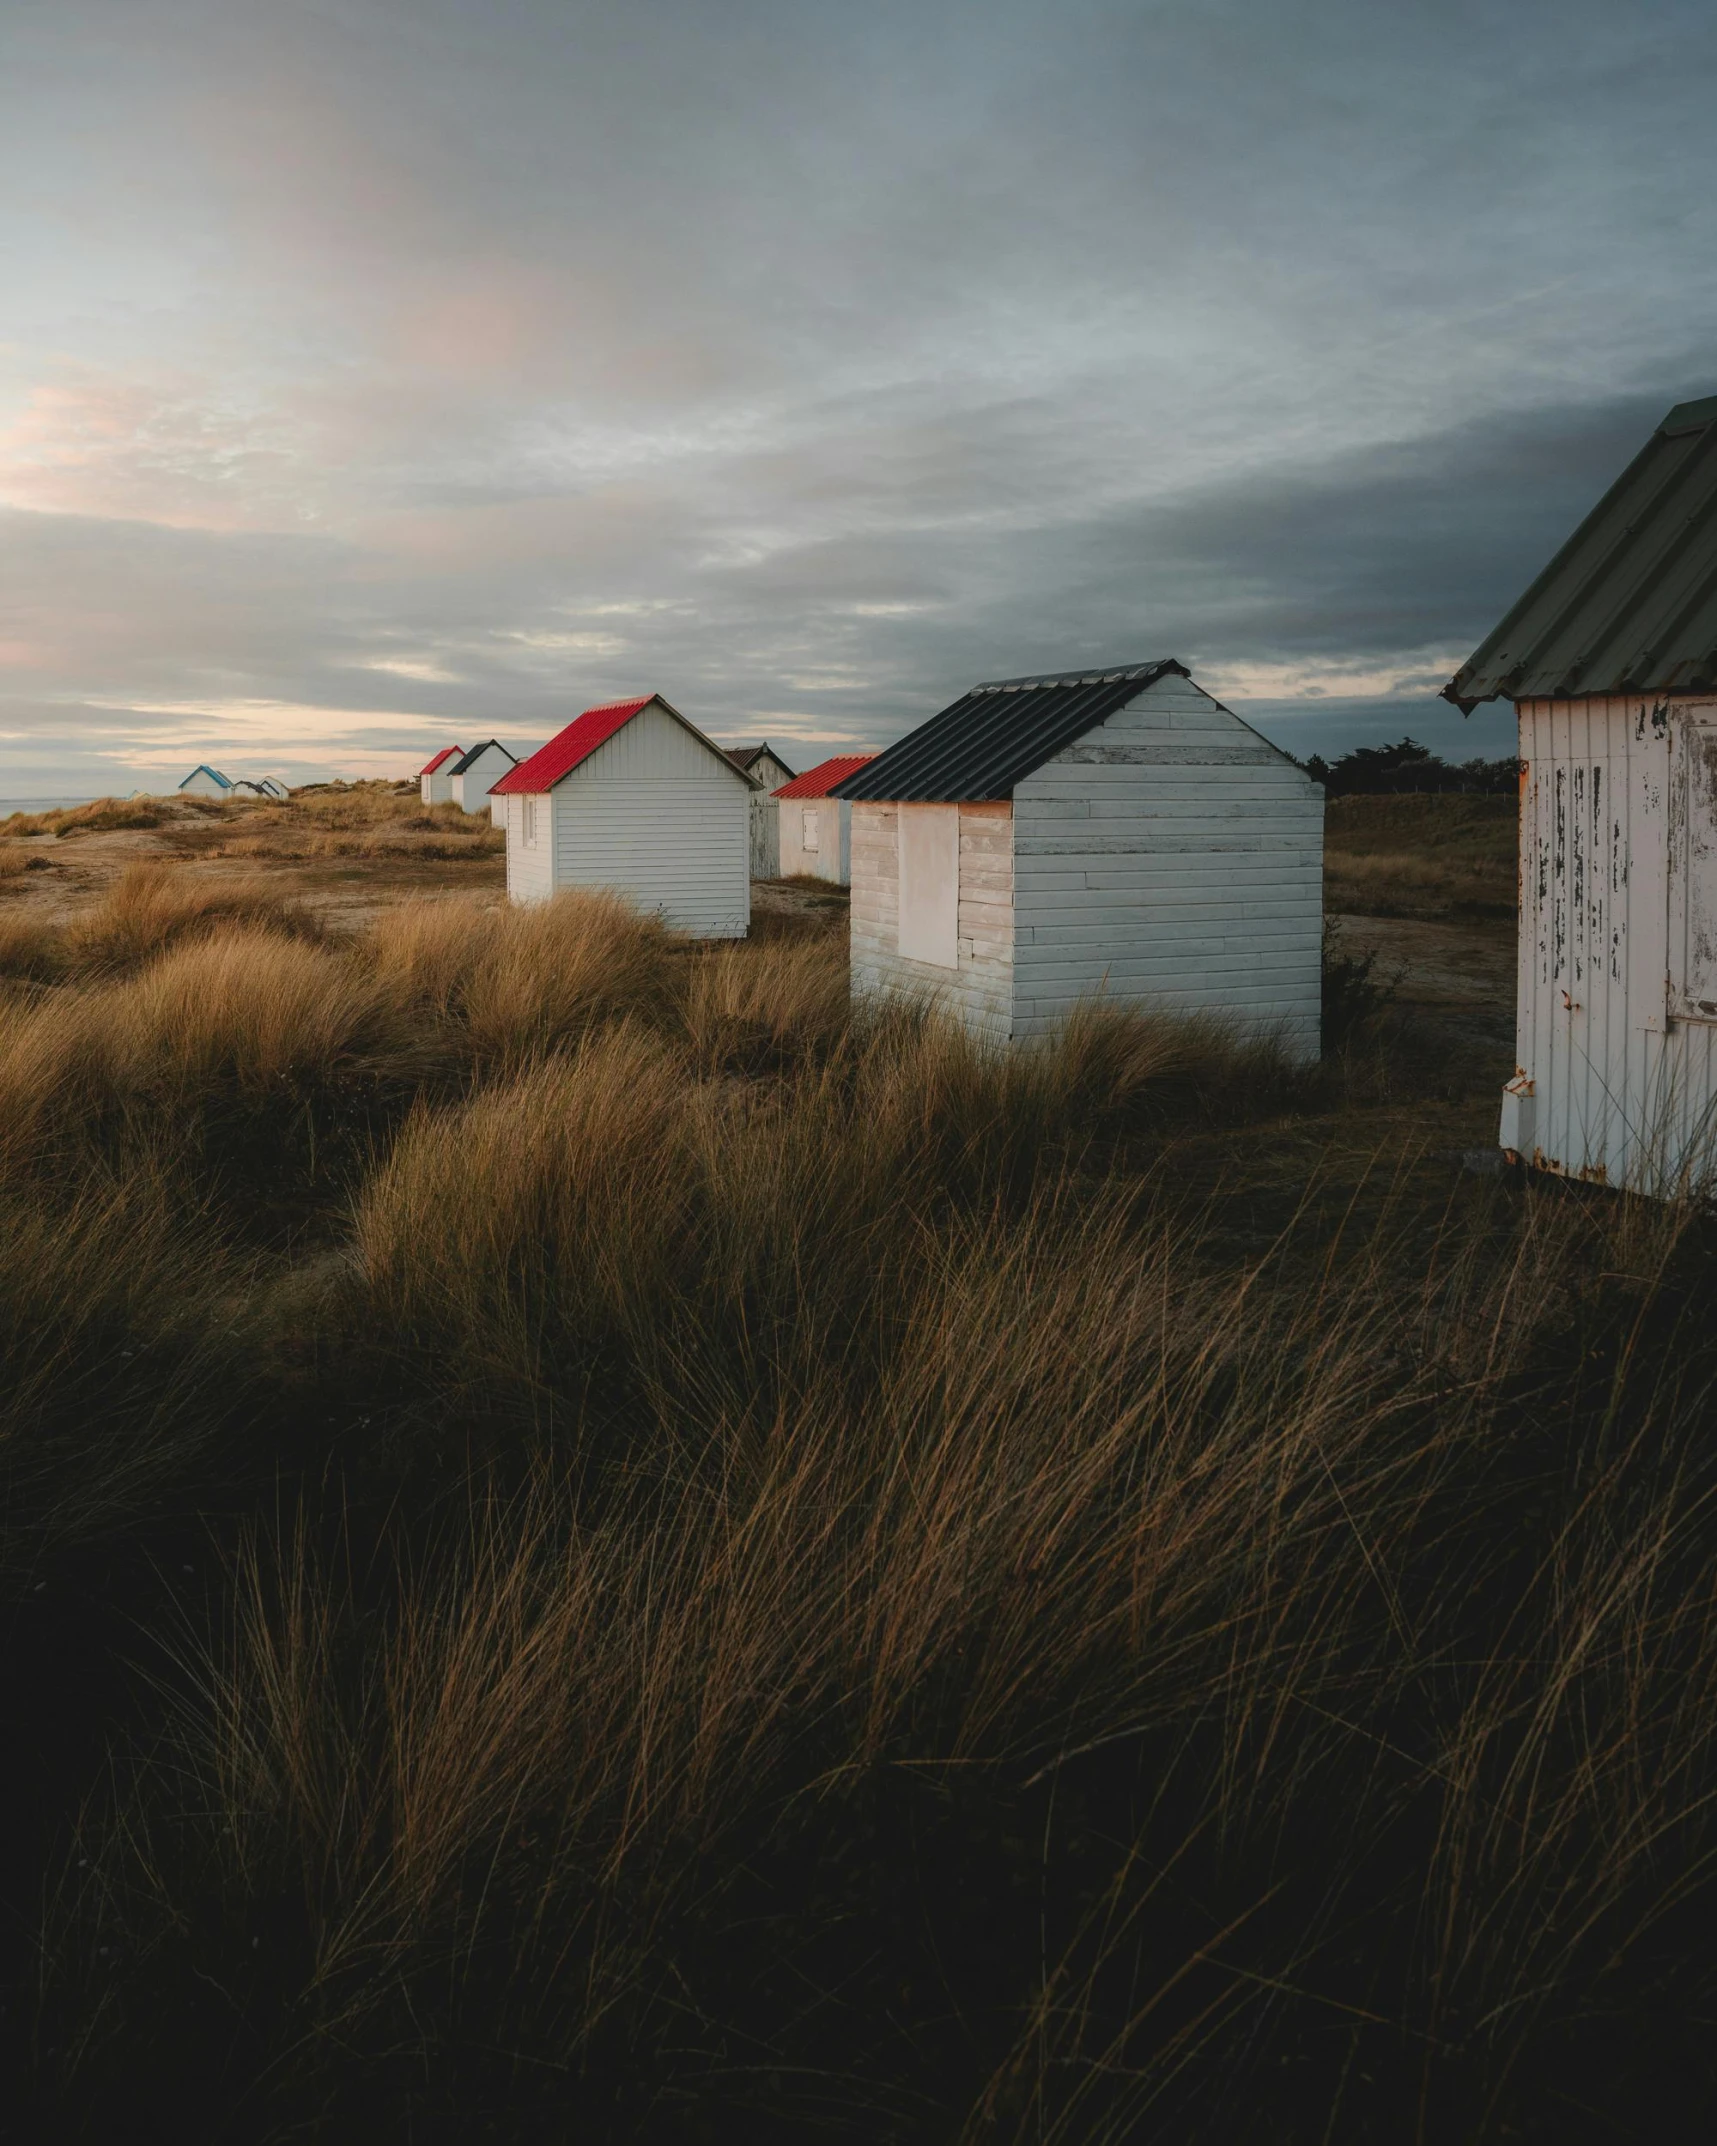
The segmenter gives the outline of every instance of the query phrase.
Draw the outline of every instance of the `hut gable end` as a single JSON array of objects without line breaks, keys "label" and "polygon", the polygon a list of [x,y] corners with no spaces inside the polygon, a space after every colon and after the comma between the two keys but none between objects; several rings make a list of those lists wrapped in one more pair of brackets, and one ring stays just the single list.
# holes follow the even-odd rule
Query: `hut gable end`
[{"label": "hut gable end", "polygon": [[734,789],[737,772],[725,754],[710,748],[695,732],[658,702],[647,704],[628,722],[605,740],[562,781],[600,784],[666,777],[725,792]]},{"label": "hut gable end", "polygon": [[1311,783],[1290,758],[1190,679],[1172,674],[1158,680],[1086,731],[1022,781],[1015,794],[1023,793],[1046,768],[1115,765],[1253,766],[1285,769],[1301,787]]},{"label": "hut gable end", "polygon": [[1323,792],[1288,757],[1185,675],[1166,673],[1023,779],[1013,792],[1015,1031],[1030,1032],[1065,1016],[1080,997],[1102,994],[1241,1019],[1248,1027],[1278,1030],[1297,1052],[1315,1054],[1320,1027]]},{"label": "hut gable end", "polygon": [[516,900],[541,900],[568,888],[605,888],[695,937],[742,937],[749,924],[748,834],[754,785],[714,744],[658,695],[588,710],[494,786],[507,809],[509,890]]}]

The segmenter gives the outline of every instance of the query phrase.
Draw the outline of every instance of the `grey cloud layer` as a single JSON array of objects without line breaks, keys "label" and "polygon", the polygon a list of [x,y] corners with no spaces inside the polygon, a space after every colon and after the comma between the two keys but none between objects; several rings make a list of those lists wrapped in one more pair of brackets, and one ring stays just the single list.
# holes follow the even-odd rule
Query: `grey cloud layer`
[{"label": "grey cloud layer", "polygon": [[[656,682],[718,726],[878,740],[976,677],[1169,648],[1204,666],[1408,670],[1474,642],[1674,398],[1717,385],[1717,297],[1685,265],[1709,252],[1716,155],[1706,124],[1717,23],[1684,5],[1198,5],[596,4],[216,6],[213,0],[72,1],[0,25],[0,240],[14,240],[16,336],[1,352],[0,677],[0,765],[111,750],[170,719],[124,708],[268,701],[348,712],[351,748],[393,749],[363,710],[539,734],[588,696]],[[300,764],[339,760],[332,732]]]}]

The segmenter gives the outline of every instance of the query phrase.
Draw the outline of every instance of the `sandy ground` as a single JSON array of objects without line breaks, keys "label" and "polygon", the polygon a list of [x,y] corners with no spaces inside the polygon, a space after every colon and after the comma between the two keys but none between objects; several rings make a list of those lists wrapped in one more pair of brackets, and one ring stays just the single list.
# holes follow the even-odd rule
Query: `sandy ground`
[{"label": "sandy ground", "polygon": [[1514,1042],[1516,928],[1513,918],[1429,922],[1402,918],[1341,915],[1330,919],[1335,946],[1353,954],[1375,953],[1374,979],[1388,986],[1393,981],[1396,1003],[1431,1015],[1476,1046],[1512,1059]]},{"label": "sandy ground", "polygon": [[96,902],[128,867],[147,858],[173,861],[196,881],[256,883],[260,880],[303,901],[333,922],[356,929],[400,899],[479,893],[498,903],[505,895],[504,857],[494,853],[452,863],[441,860],[334,858],[299,861],[203,856],[176,839],[171,829],[11,839],[9,847],[43,861],[41,867],[0,882],[0,915],[59,921]]},{"label": "sandy ground", "polygon": [[[7,847],[31,859],[32,869],[0,880],[0,917],[58,923],[97,902],[128,867],[148,859],[171,861],[196,881],[260,883],[303,902],[336,926],[356,931],[402,900],[476,897],[496,905],[505,900],[505,859],[495,852],[460,860],[357,857],[292,860],[208,855],[170,828],[9,839]],[[845,909],[845,890],[806,881],[754,882],[754,913],[830,916]]]},{"label": "sandy ground", "polygon": [[[356,930],[401,899],[475,896],[499,904],[505,897],[504,857],[495,853],[464,860],[393,858],[325,858],[292,860],[203,856],[170,829],[13,839],[7,846],[41,861],[40,867],[0,880],[0,917],[61,920],[96,901],[128,866],[147,858],[173,859],[189,876],[212,881],[264,882],[318,910],[330,923]],[[1348,951],[1376,953],[1375,978],[1393,983],[1398,1003],[1433,1016],[1479,1048],[1506,1058],[1512,1053],[1515,939],[1513,920],[1425,921],[1405,918],[1340,915],[1331,919],[1334,942]],[[805,881],[755,883],[752,904],[757,915],[824,915],[833,924],[845,904],[844,890]]]}]

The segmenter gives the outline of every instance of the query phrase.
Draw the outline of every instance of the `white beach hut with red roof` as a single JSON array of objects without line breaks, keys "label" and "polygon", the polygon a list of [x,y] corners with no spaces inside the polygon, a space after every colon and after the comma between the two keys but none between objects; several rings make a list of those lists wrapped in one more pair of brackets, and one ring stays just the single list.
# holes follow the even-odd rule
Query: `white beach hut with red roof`
[{"label": "white beach hut with red roof", "polygon": [[807,876],[850,885],[852,805],[829,794],[835,784],[869,764],[875,754],[850,754],[831,757],[772,792],[779,805],[779,870],[782,877]]},{"label": "white beach hut with red roof", "polygon": [[497,782],[491,795],[506,806],[508,892],[512,901],[537,903],[569,888],[610,890],[693,937],[744,937],[750,919],[750,803],[755,786],[726,753],[661,696],[654,694],[591,708]]},{"label": "white beach hut with red roof", "polygon": [[447,747],[434,755],[419,772],[421,801],[427,806],[453,801],[452,776],[454,765],[462,758],[463,748],[456,745]]}]

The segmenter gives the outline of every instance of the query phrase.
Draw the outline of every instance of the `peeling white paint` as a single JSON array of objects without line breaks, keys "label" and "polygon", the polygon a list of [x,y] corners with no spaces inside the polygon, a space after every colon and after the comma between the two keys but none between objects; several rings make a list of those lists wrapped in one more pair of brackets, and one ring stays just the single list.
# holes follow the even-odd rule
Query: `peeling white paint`
[{"label": "peeling white paint", "polygon": [[1521,702],[1520,918],[1516,1077],[1504,1092],[1501,1145],[1546,1170],[1664,1195],[1706,1184],[1717,1156],[1717,1050],[1717,700],[1675,702],[1651,697],[1593,696],[1581,700]]}]

